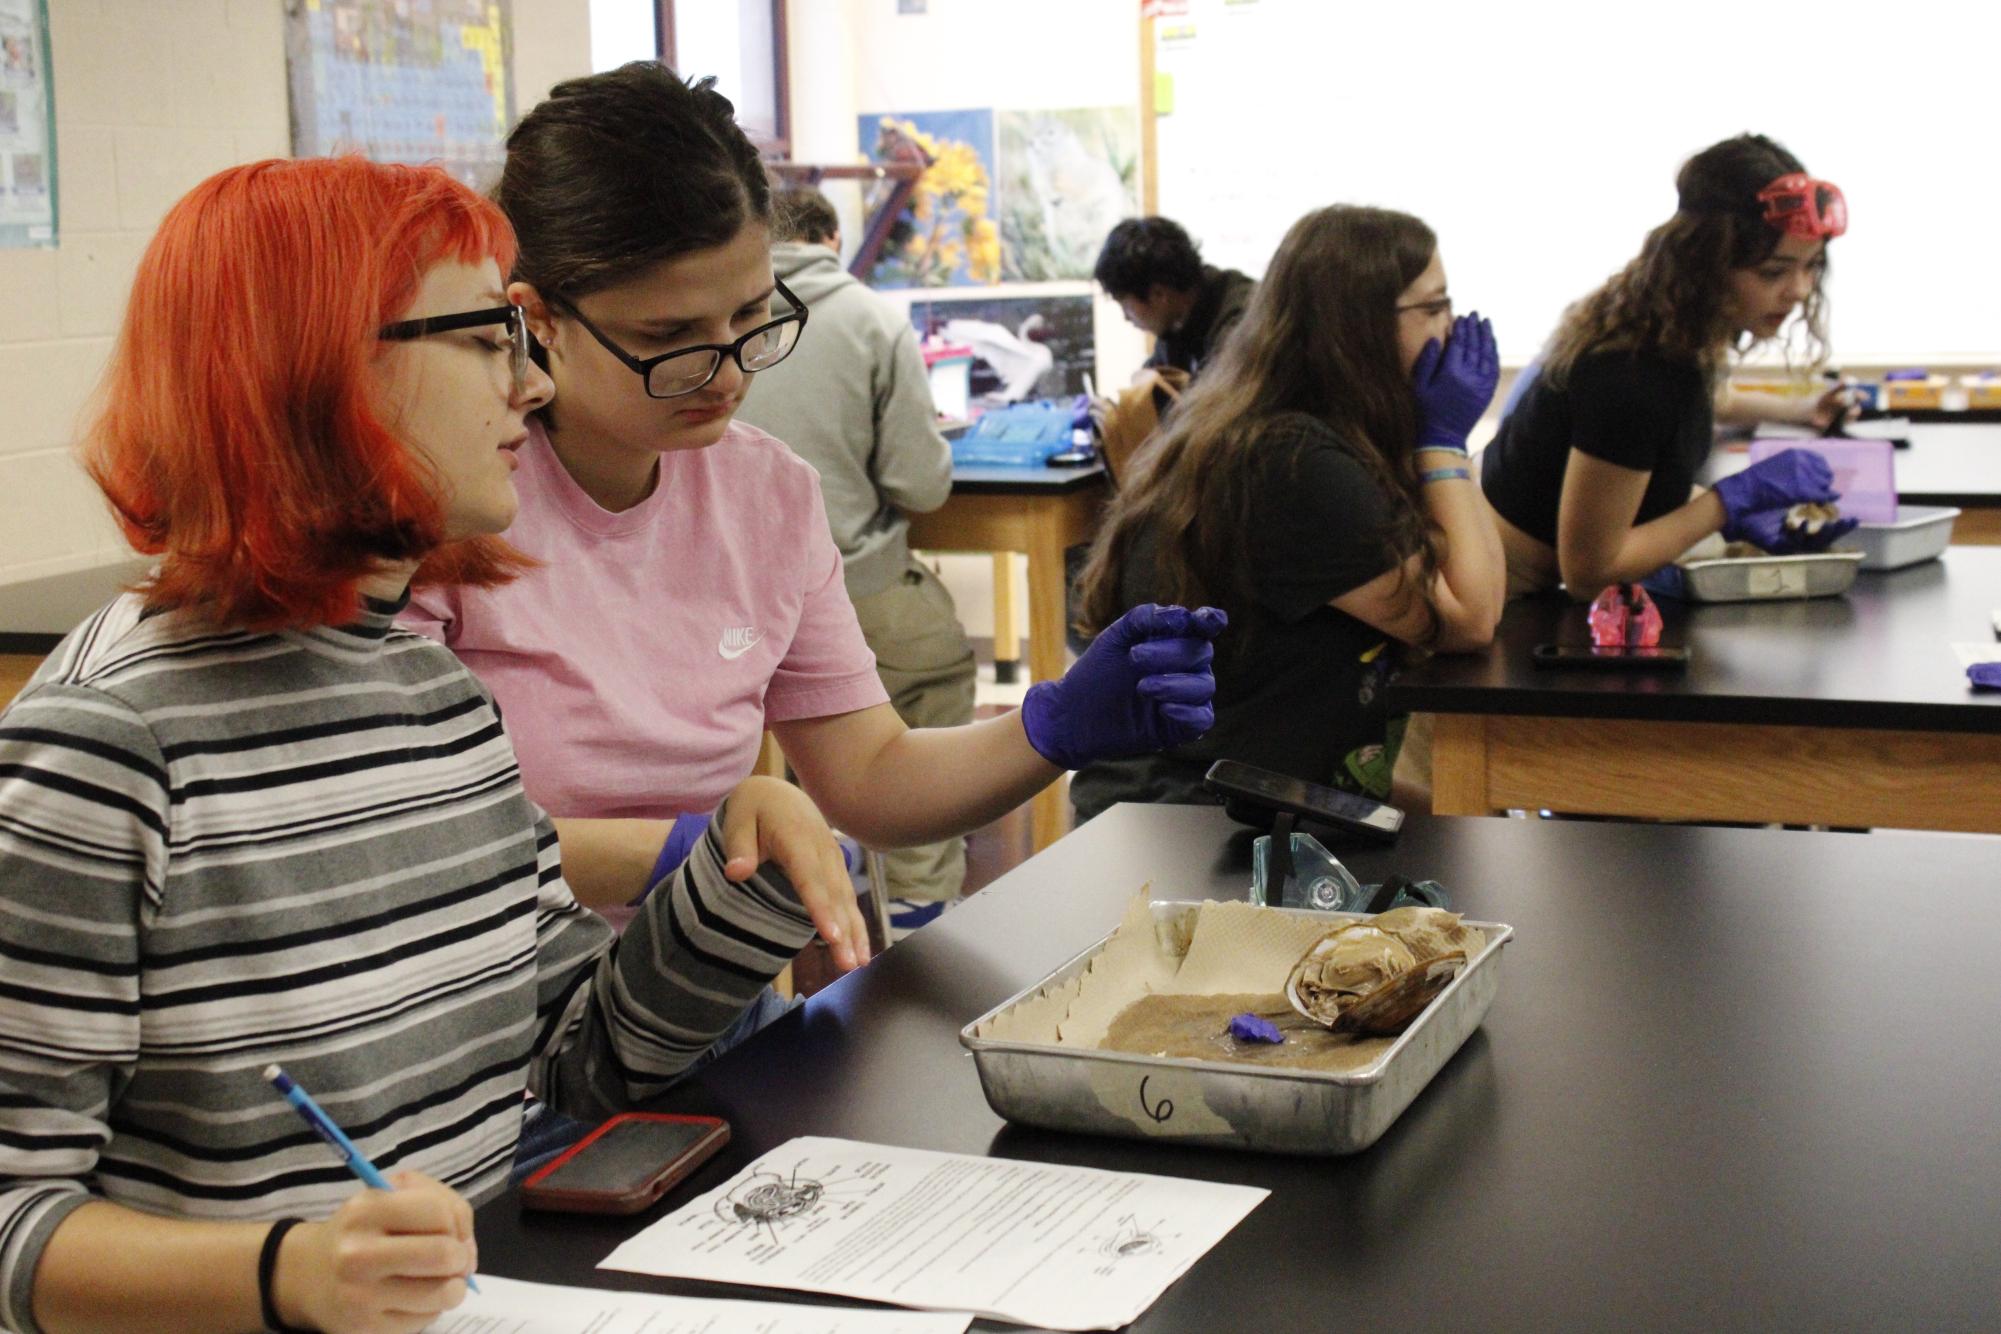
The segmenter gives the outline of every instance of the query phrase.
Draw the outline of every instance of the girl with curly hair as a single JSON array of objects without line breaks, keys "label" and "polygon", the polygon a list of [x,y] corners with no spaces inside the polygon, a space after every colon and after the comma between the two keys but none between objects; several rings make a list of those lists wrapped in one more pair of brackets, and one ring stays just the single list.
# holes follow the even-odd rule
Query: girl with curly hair
[{"label": "girl with curly hair", "polygon": [[[1482,459],[1481,488],[1498,516],[1514,592],[1563,582],[1582,599],[1609,583],[1642,579],[1714,532],[1767,547],[1796,549],[1804,539],[1785,529],[1784,513],[1797,503],[1833,501],[1831,469],[1816,453],[1789,449],[1691,496],[1696,475],[1713,445],[1716,388],[1729,353],[1780,335],[1792,321],[1803,331],[1810,362],[1825,360],[1824,286],[1828,241],[1846,229],[1846,204],[1837,188],[1808,175],[1798,159],[1767,137],[1743,134],[1691,157],[1677,176],[1678,206],[1673,216],[1650,233],[1634,261],[1565,313],[1532,384],[1521,394]],[[1828,523],[1813,540],[1823,546],[1853,525]]]}]

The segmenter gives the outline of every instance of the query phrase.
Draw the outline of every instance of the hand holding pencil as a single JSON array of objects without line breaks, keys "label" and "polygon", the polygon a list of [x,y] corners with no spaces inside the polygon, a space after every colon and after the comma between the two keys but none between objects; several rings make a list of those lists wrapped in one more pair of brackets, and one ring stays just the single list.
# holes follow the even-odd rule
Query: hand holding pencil
[{"label": "hand holding pencil", "polygon": [[389,1178],[393,1190],[361,1190],[325,1221],[298,1225],[285,1238],[274,1274],[272,1295],[279,1315],[290,1326],[327,1331],[419,1331],[464,1300],[477,1257],[470,1206],[455,1191],[419,1173],[399,1173]]},{"label": "hand holding pencil", "polygon": [[470,1206],[456,1191],[420,1173],[402,1172],[386,1179],[315,1101],[274,1065],[264,1075],[367,1186],[322,1222],[297,1224],[281,1236],[269,1273],[268,1303],[286,1327],[332,1331],[418,1331],[463,1301],[478,1263]]}]

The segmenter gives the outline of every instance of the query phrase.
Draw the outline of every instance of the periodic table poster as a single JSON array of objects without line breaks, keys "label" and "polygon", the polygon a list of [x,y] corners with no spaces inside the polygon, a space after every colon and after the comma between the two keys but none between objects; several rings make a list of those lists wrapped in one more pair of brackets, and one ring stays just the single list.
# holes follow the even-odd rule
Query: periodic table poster
[{"label": "periodic table poster", "polygon": [[484,190],[498,177],[513,109],[510,0],[287,0],[287,38],[293,153],[302,157],[356,152],[376,161],[440,164],[465,183]]},{"label": "periodic table poster", "polygon": [[49,67],[48,19],[44,0],[0,0],[0,247],[53,247],[56,243],[56,212],[54,124]]}]

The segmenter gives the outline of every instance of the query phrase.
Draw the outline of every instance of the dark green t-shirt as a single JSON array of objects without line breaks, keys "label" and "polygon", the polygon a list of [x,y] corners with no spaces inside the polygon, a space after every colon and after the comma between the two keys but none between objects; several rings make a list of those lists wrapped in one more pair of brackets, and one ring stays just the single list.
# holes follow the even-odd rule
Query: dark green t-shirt
[{"label": "dark green t-shirt", "polygon": [[[1081,821],[1118,802],[1213,802],[1200,783],[1212,761],[1229,758],[1380,799],[1386,798],[1401,720],[1393,726],[1380,697],[1401,658],[1401,646],[1385,634],[1327,604],[1400,564],[1387,550],[1395,503],[1329,426],[1309,416],[1279,418],[1260,442],[1261,471],[1254,484],[1256,522],[1243,539],[1252,607],[1236,615],[1216,650],[1216,725],[1198,741],[1161,754],[1090,765],[1074,776],[1071,791]],[[1165,600],[1157,575],[1158,532],[1140,533],[1120,579],[1125,606]]]}]

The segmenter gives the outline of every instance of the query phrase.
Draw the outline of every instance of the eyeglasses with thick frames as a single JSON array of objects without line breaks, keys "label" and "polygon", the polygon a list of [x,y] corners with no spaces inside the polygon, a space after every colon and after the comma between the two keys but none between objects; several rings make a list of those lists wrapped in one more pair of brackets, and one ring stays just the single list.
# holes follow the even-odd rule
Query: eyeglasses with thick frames
[{"label": "eyeglasses with thick frames", "polygon": [[765,323],[731,343],[699,345],[678,349],[647,359],[637,358],[613,341],[569,300],[555,297],[555,302],[576,318],[601,346],[642,378],[648,396],[663,400],[697,392],[711,382],[728,356],[746,375],[766,370],[782,361],[796,346],[807,320],[808,308],[781,282],[774,282],[775,292],[793,307],[790,312]]},{"label": "eyeglasses with thick frames", "polygon": [[514,395],[520,395],[525,389],[529,364],[529,334],[521,306],[507,305],[486,309],[403,321],[383,326],[378,332],[378,338],[387,341],[408,341],[448,332],[497,324],[504,325],[510,341],[510,370]]}]

